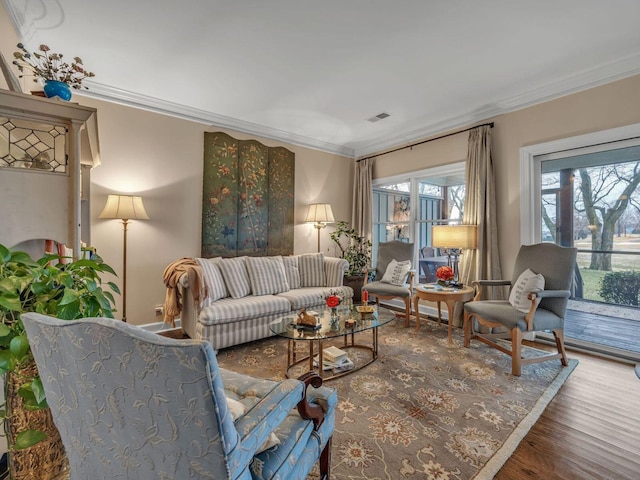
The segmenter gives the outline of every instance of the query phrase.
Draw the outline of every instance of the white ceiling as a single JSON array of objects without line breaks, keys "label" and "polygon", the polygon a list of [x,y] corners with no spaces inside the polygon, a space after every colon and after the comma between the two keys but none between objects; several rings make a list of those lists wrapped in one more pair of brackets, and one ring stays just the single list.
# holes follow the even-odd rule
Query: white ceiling
[{"label": "white ceiling", "polygon": [[[87,82],[89,95],[189,118],[203,123],[233,129],[353,157],[357,157],[462,126],[468,126],[492,116],[631,75],[640,73],[640,0],[226,0],[121,0],[99,1],[73,0],[4,0],[24,44],[33,49],[43,42],[68,57],[81,56],[87,68],[96,73],[95,81]],[[374,124],[366,120],[384,111],[391,116]]]}]

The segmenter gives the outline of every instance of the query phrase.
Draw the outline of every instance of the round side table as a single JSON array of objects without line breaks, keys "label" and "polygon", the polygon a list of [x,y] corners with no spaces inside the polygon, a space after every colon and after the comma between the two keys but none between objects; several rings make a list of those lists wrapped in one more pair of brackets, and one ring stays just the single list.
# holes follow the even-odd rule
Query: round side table
[{"label": "round side table", "polygon": [[474,295],[474,288],[467,286],[457,289],[449,288],[437,290],[420,285],[415,289],[414,300],[414,309],[416,313],[416,330],[420,329],[420,322],[419,301],[422,300],[437,302],[438,306],[438,321],[440,324],[440,302],[444,302],[447,306],[448,314],[448,343],[452,344],[452,327],[455,304],[458,302],[464,303],[473,299]]}]

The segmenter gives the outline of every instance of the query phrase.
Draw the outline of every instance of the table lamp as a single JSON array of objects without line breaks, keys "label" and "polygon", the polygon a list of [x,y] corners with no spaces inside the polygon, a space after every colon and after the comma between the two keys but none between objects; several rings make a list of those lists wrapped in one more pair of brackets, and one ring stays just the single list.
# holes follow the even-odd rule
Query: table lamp
[{"label": "table lamp", "polygon": [[463,249],[473,249],[477,248],[477,227],[474,225],[441,225],[432,227],[432,239],[431,246],[445,249],[449,259],[449,265],[452,266],[454,276],[452,286],[460,287],[463,285],[459,283],[459,256]]}]

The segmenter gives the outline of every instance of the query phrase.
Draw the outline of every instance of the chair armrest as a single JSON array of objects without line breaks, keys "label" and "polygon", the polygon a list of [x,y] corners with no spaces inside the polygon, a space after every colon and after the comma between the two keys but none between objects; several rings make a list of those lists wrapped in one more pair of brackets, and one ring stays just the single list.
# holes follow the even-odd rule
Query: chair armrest
[{"label": "chair armrest", "polygon": [[507,286],[511,286],[511,281],[507,280],[477,280],[472,282],[472,286],[477,290],[474,297],[474,301],[479,301],[482,297],[482,291],[483,287],[492,287]]},{"label": "chair armrest", "polygon": [[408,273],[408,281],[411,294],[413,294],[413,284],[416,273],[416,270],[414,269],[410,269]]},{"label": "chair armrest", "polygon": [[300,415],[303,419],[312,420],[314,424],[314,430],[317,430],[324,421],[324,409],[319,405],[315,405],[308,402],[306,393],[309,385],[313,386],[314,388],[318,388],[322,385],[323,381],[317,372],[308,372],[297,379],[304,383],[305,387],[302,400],[297,404],[297,408]]},{"label": "chair armrest", "polygon": [[478,280],[472,282],[472,285],[483,286],[507,286],[511,285],[511,281],[507,280]]},{"label": "chair armrest", "polygon": [[534,291],[529,293],[530,296],[534,296],[534,298],[569,298],[572,293],[568,290],[541,290],[539,291]]},{"label": "chair armrest", "polygon": [[369,279],[370,273],[371,272],[376,270],[369,266],[367,266],[363,268],[364,277],[363,282],[363,286],[369,283]]},{"label": "chair armrest", "polygon": [[251,457],[257,452],[260,446],[264,443],[275,428],[279,425],[304,397],[306,387],[304,383],[293,379],[288,379],[279,383],[266,395],[248,411],[235,422],[235,426],[238,432],[243,450],[251,452]]},{"label": "chair armrest", "polygon": [[526,316],[525,320],[527,324],[527,330],[531,331],[533,327],[533,319],[536,311],[539,305],[538,298],[569,298],[572,293],[568,290],[536,290],[528,293],[527,298],[531,301],[531,305],[529,311]]}]

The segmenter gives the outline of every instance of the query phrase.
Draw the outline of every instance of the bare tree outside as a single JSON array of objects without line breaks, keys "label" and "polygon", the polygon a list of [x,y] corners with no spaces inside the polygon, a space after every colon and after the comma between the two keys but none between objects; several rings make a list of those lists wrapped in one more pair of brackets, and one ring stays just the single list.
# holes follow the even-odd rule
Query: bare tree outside
[{"label": "bare tree outside", "polygon": [[[576,186],[575,212],[586,215],[591,236],[591,250],[600,251],[612,251],[616,232],[616,226],[630,206],[638,207],[638,185],[640,185],[640,162],[633,162],[578,169],[580,182]],[[611,271],[611,254],[605,253],[592,253],[589,268],[594,270]]]}]

